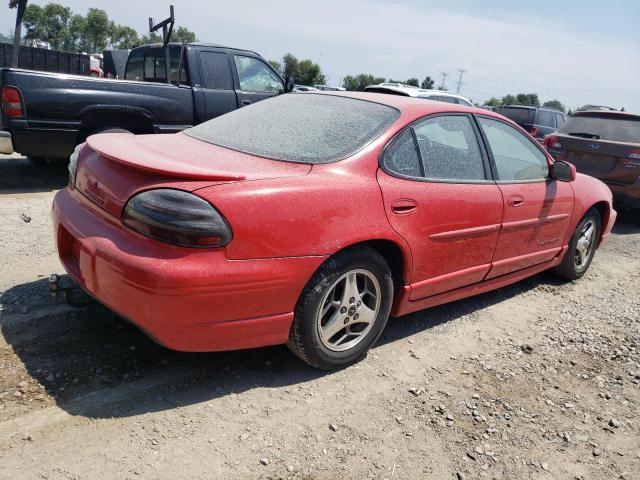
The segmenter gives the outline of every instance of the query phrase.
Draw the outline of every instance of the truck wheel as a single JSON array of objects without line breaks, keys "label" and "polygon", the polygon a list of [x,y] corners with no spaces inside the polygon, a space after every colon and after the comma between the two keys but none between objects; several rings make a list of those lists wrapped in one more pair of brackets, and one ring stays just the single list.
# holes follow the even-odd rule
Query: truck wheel
[{"label": "truck wheel", "polygon": [[384,258],[376,251],[367,247],[354,247],[337,254],[325,262],[307,284],[296,305],[294,319],[289,336],[288,346],[293,353],[310,365],[325,370],[344,367],[363,358],[382,333],[390,313],[394,291],[394,285],[390,269]]}]

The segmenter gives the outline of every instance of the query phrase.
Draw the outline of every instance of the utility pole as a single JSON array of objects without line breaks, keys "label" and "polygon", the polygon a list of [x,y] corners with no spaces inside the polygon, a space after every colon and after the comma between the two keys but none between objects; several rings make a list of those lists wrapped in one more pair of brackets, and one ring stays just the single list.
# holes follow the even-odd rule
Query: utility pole
[{"label": "utility pole", "polygon": [[441,84],[438,88],[441,90],[446,90],[446,85],[445,85],[448,74],[444,72],[440,71],[439,73],[442,75],[442,79]]},{"label": "utility pole", "polygon": [[460,94],[460,92],[462,84],[462,79],[463,75],[466,71],[466,70],[459,68],[456,70],[459,72],[459,76],[458,80],[456,93],[459,94]]},{"label": "utility pole", "polygon": [[10,9],[17,8],[15,29],[14,34],[14,38],[12,56],[12,61],[11,66],[14,68],[18,67],[20,44],[21,33],[22,19],[26,8],[27,0],[10,0],[9,5]]}]

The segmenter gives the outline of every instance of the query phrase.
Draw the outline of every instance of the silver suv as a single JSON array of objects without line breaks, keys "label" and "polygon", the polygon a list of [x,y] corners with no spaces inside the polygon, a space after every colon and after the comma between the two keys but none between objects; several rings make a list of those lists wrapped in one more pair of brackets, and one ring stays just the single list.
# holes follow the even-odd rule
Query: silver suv
[{"label": "silver suv", "polygon": [[398,83],[382,83],[377,85],[372,85],[365,88],[366,92],[383,93],[422,98],[430,100],[439,101],[473,107],[471,101],[457,94],[448,91],[423,89],[409,85]]}]

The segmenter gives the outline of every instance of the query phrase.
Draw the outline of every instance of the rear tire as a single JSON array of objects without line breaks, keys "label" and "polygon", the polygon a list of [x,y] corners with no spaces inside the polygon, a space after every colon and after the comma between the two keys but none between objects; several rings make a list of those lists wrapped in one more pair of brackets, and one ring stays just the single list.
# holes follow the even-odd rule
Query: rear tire
[{"label": "rear tire", "polygon": [[393,301],[394,285],[390,269],[384,258],[376,251],[367,247],[354,247],[339,253],[327,260],[312,277],[303,291],[297,303],[287,345],[294,354],[313,367],[327,370],[345,367],[362,359],[380,336],[387,322]]},{"label": "rear tire", "polygon": [[561,263],[553,269],[553,272],[560,277],[571,280],[576,280],[582,277],[588,269],[593,259],[598,242],[600,238],[601,224],[601,217],[599,212],[595,208],[591,208],[578,224],[571,239],[568,249]]}]

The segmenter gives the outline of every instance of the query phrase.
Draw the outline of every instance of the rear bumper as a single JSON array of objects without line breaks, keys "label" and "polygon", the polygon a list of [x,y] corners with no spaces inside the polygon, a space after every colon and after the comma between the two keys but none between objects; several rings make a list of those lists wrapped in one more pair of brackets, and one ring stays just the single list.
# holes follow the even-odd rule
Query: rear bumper
[{"label": "rear bumper", "polygon": [[636,181],[636,182],[630,185],[619,185],[607,184],[613,193],[614,201],[628,207],[635,208],[640,208],[640,176]]},{"label": "rear bumper", "polygon": [[12,138],[11,133],[4,131],[0,131],[0,154],[10,154],[14,153]]},{"label": "rear bumper", "polygon": [[155,340],[168,348],[184,351],[216,351],[242,349],[286,343],[296,302],[307,281],[326,257],[304,257],[249,260],[227,260],[224,250],[189,249],[171,246],[142,236],[128,230],[111,217],[102,217],[88,206],[79,194],[64,189],[55,196],[52,213],[58,252],[65,269],[76,282],[102,303],[141,328]]}]

